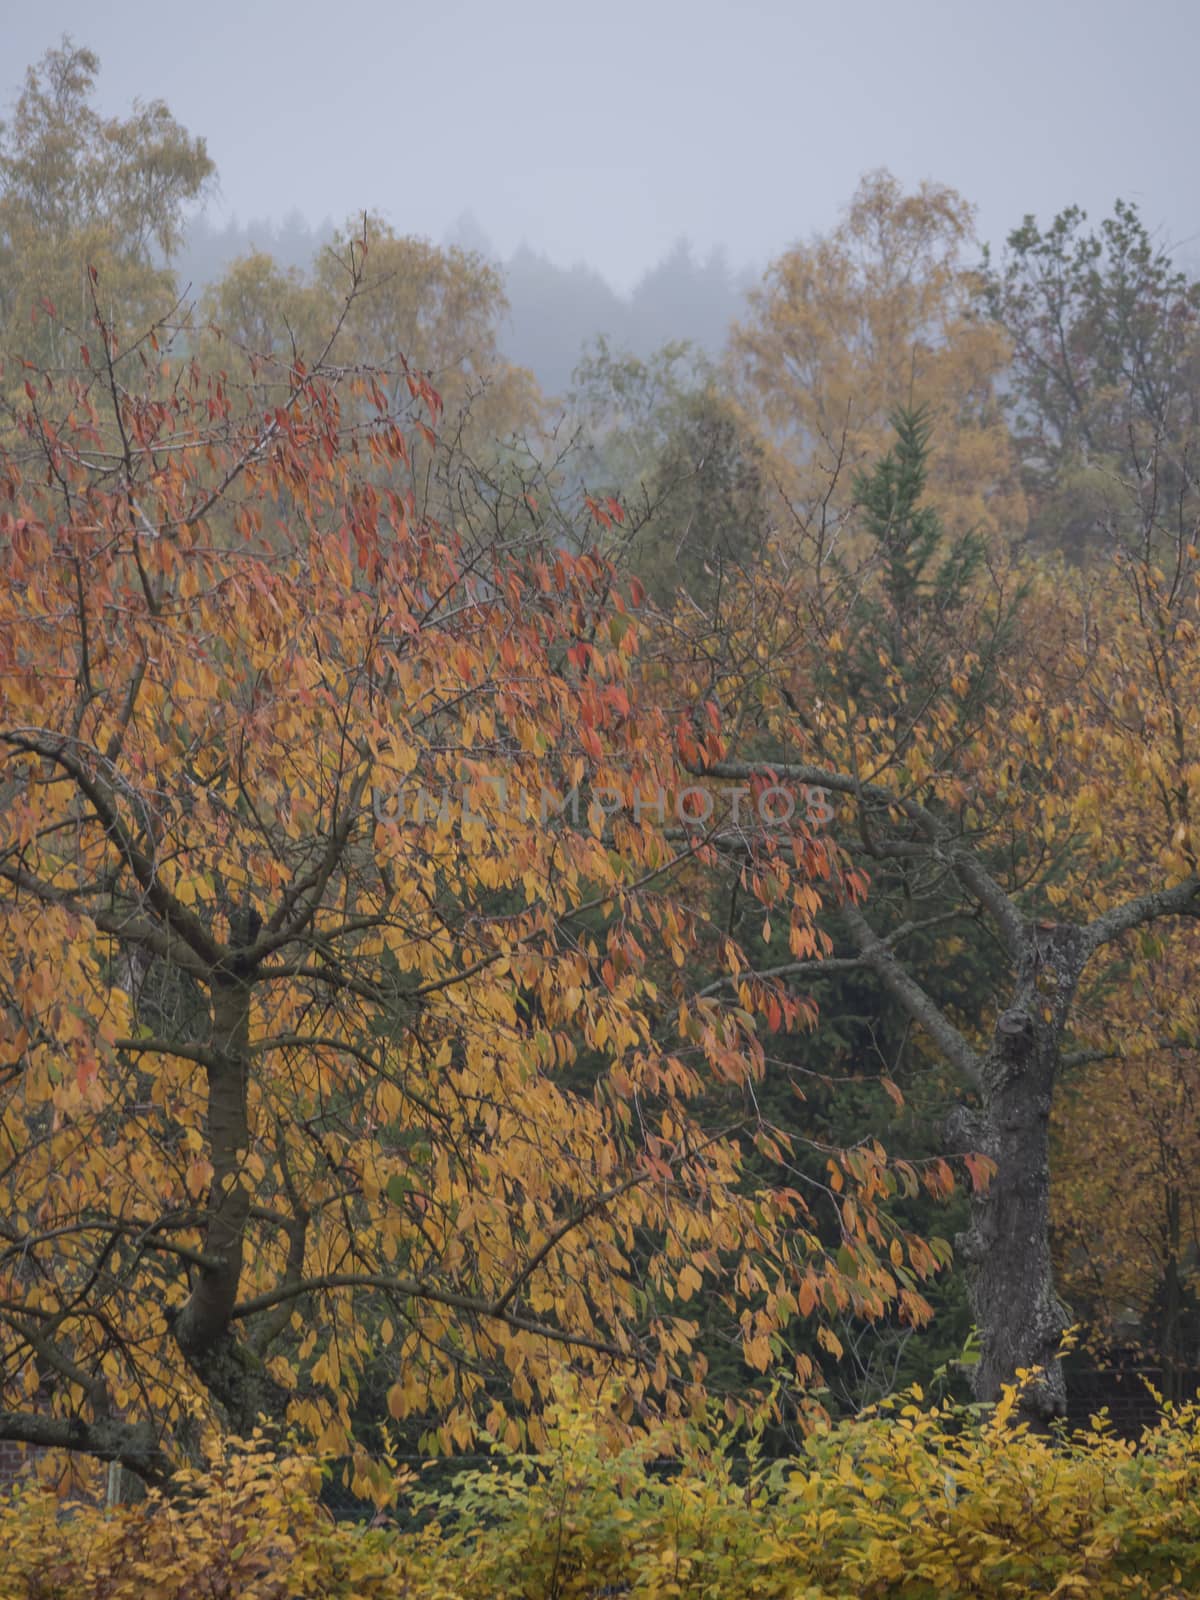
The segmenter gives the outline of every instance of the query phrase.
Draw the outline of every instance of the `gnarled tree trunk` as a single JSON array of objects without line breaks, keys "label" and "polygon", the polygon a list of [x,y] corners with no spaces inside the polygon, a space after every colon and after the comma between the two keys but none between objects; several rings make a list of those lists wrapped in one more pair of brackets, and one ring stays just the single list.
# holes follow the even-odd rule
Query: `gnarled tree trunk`
[{"label": "gnarled tree trunk", "polygon": [[1066,1413],[1065,1382],[1058,1351],[1070,1315],[1055,1292],[1050,1252],[1049,1122],[1063,1030],[1086,957],[1083,930],[1072,925],[1032,925],[1019,966],[1014,1003],[998,1016],[990,1046],[980,1062],[981,1110],[952,1120],[955,1138],[990,1157],[997,1167],[988,1190],[974,1198],[971,1227],[957,1240],[958,1252],[969,1268],[969,1292],[983,1347],[973,1380],[977,1398],[993,1402],[1020,1371],[1040,1369],[1040,1375],[1021,1392],[1020,1412],[1038,1427]]}]

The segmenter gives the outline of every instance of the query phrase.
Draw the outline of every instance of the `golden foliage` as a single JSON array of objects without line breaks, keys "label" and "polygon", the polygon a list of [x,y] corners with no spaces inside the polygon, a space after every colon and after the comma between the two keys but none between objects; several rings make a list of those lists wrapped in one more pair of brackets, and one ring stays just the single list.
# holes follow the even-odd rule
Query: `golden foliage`
[{"label": "golden foliage", "polygon": [[[398,234],[373,215],[340,232],[307,272],[280,269],[268,254],[256,252],[234,262],[201,300],[200,317],[206,365],[227,367],[232,381],[251,381],[273,404],[286,389],[294,359],[372,372],[378,384],[393,386],[393,400],[404,401],[404,372],[418,372],[436,388],[443,409],[443,437],[461,474],[502,458],[513,436],[535,427],[541,417],[541,399],[533,375],[504,359],[497,338],[507,307],[500,271],[474,253]],[[439,515],[456,508],[451,485],[433,496]],[[352,281],[357,288],[348,307],[344,304]]]},{"label": "golden foliage", "polygon": [[832,509],[844,511],[853,472],[883,453],[888,441],[890,415],[899,407],[927,408],[936,426],[930,468],[930,499],[953,536],[975,527],[987,535],[1014,536],[1024,528],[1024,508],[1008,431],[999,409],[995,387],[1008,362],[1005,335],[975,314],[976,278],[962,258],[974,239],[973,208],[950,188],[927,183],[909,195],[886,170],[864,177],[841,223],[828,235],[794,247],[773,263],[751,301],[750,315],[731,334],[730,365],[746,415],[761,444],[782,497],[805,519],[832,495]]},{"label": "golden foliage", "polygon": [[182,1600],[197,1593],[264,1600],[341,1596],[351,1600],[586,1600],[615,1592],[640,1600],[933,1600],[936,1596],[1181,1597],[1197,1593],[1200,1577],[1200,1421],[1193,1407],[1169,1415],[1135,1449],[1097,1424],[1090,1432],[1049,1440],[1012,1423],[1012,1392],[986,1420],[929,1403],[914,1389],[864,1419],[814,1434],[794,1460],[768,1462],[758,1443],[704,1423],[651,1429],[615,1453],[598,1417],[574,1403],[553,1406],[547,1450],[531,1457],[499,1448],[492,1468],[463,1474],[445,1495],[413,1494],[414,1505],[437,1519],[412,1533],[332,1525],[313,1503],[314,1465],[300,1458],[278,1459],[260,1444],[194,1482],[195,1500],[172,1505],[159,1500],[108,1515],[27,1491],[0,1510],[0,1584],[6,1600]]},{"label": "golden foliage", "polygon": [[[369,1361],[391,1367],[390,1413],[424,1418],[446,1449],[466,1443],[481,1412],[514,1440],[566,1345],[625,1420],[650,1399],[677,1410],[703,1378],[693,1312],[704,1288],[720,1290],[750,1366],[759,1371],[785,1353],[776,1336],[798,1309],[926,1312],[915,1285],[937,1263],[920,1240],[903,1239],[903,1292],[877,1207],[898,1182],[877,1146],[846,1167],[844,1250],[824,1252],[796,1188],[757,1192],[742,1171],[746,1145],[774,1137],[754,1107],[765,1032],[812,1016],[803,997],[758,980],[738,945],[694,909],[692,885],[715,861],[703,829],[675,826],[696,750],[721,751],[716,733],[677,728],[639,689],[639,631],[603,562],[541,541],[466,544],[379,478],[410,449],[390,396],[370,373],[347,382],[291,365],[287,404],[248,412],[200,362],[164,362],[141,392],[125,386],[154,337],[127,353],[102,326],[92,373],[65,388],[30,382],[21,449],[0,463],[0,541],[10,581],[0,597],[0,994],[5,1026],[0,1082],[0,1374],[9,1421],[49,1419],[47,1440],[120,1455],[161,1476],[180,1433],[252,1426],[261,1409],[290,1415],[327,1451],[346,1451],[359,1378]],[[819,951],[812,916],[841,880],[839,856],[801,816],[756,843],[742,886],[796,947]],[[441,407],[431,386],[408,373],[409,430],[429,430]],[[728,981],[697,988],[693,964]]]}]

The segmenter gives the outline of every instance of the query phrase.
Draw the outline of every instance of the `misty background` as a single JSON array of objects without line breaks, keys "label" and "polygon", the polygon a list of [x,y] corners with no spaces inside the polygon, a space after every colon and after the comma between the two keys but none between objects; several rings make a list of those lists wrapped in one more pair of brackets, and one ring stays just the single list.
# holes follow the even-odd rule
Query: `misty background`
[{"label": "misty background", "polygon": [[124,115],[134,99],[163,98],[183,125],[205,137],[220,176],[175,265],[196,293],[252,247],[304,269],[333,229],[366,209],[398,231],[474,249],[502,266],[511,312],[500,331],[503,354],[534,372],[547,395],[563,394],[584,344],[598,334],[641,356],[681,338],[714,355],[764,267],[792,243],[833,227],[864,172],[885,165],[908,187],[930,178],[951,185],[977,206],[979,236],[998,247],[1027,212],[1045,220],[1072,203],[1099,219],[1118,197],[1136,202],[1146,223],[1186,266],[1200,260],[1200,195],[1193,167],[1197,128],[1193,80],[1200,10],[1191,0],[1093,0],[1086,8],[1060,0],[1016,0],[1002,8],[960,0],[853,0],[837,4],[654,0],[614,0],[603,8],[523,0],[502,8],[481,0],[368,1],[342,13],[308,0],[214,0],[203,8],[152,13],[128,0],[59,0],[35,9],[4,0],[0,101],[7,116],[26,68],[67,32],[100,55],[99,108]]},{"label": "misty background", "polygon": [[[1200,505],[1200,227],[1192,86],[1200,12],[1192,5],[939,4],[550,6],[225,4],[170,13],[68,0],[40,13],[4,12],[0,109],[0,417],[23,441],[39,428],[34,372],[66,407],[94,381],[97,326],[152,398],[187,369],[256,458],[286,408],[337,388],[373,403],[416,447],[372,462],[362,482],[406,507],[395,526],[450,530],[469,549],[596,550],[661,623],[653,669],[673,695],[681,638],[709,674],[753,645],[806,738],[794,684],[820,713],[851,636],[850,684],[861,682],[891,740],[905,696],[948,693],[928,727],[956,751],[963,680],[945,672],[951,649],[975,654],[986,585],[1028,564],[1044,594],[1012,637],[1014,695],[1025,696],[1029,662],[1058,659],[1063,598],[1078,595],[1080,633],[1127,555],[1160,540],[1192,574]],[[1141,1330],[1167,1362],[1200,1360],[1200,1160],[1196,1154],[1200,1051],[1150,1048],[1140,1081],[1105,1041],[1093,1077],[1073,1079],[1056,1159],[1068,1294],[1114,1342]],[[897,1158],[925,1162],[941,1151],[950,1087],[898,1005],[863,990],[854,962],[821,998],[826,1025],[794,1045],[820,1141],[849,1148],[872,1126]],[[966,1348],[972,1321],[961,1272],[941,1284],[936,1335],[885,1325],[856,1351],[842,1396],[849,1410],[901,1367],[923,1382]],[[1002,1001],[994,944],[970,910],[972,944],[922,943],[913,958],[956,1017],[990,1019]],[[903,849],[873,906],[908,939],[912,885]],[[1154,1159],[1138,1177],[1143,1219],[1101,1197],[1129,1184],[1129,1116]],[[1176,1015],[1196,961],[1167,971],[1153,1004]],[[917,1089],[911,1117],[873,1077],[879,1063]],[[933,923],[945,920],[941,866],[921,885]],[[789,1079],[779,1076],[780,1126],[797,1114]],[[153,328],[167,332],[163,367],[145,354]],[[1200,767],[1176,755],[1184,797]],[[989,679],[972,698],[990,731]],[[1189,1138],[1166,1146],[1153,1119]]]}]

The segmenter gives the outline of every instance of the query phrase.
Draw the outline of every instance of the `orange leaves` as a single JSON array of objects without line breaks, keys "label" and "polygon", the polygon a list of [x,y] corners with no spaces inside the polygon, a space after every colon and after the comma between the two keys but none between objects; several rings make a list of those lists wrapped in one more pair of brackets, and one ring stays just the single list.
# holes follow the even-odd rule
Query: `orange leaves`
[{"label": "orange leaves", "polygon": [[188,1195],[194,1200],[202,1198],[206,1193],[214,1175],[213,1163],[204,1156],[196,1156],[189,1162],[185,1176],[185,1184]]},{"label": "orange leaves", "polygon": [[[953,1173],[946,1160],[939,1158],[929,1163],[923,1175],[923,1182],[929,1193],[935,1198],[948,1198],[953,1192],[955,1187]],[[978,1170],[982,1172],[981,1166]]]},{"label": "orange leaves", "polygon": [[985,1193],[996,1172],[996,1163],[990,1158],[983,1155],[968,1153],[961,1158],[969,1174],[973,1188],[976,1193]]}]

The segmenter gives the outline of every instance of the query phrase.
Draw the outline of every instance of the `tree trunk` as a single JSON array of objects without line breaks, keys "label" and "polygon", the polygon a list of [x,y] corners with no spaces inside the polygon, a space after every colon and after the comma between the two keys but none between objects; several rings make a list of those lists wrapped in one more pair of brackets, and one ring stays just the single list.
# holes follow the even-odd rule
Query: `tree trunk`
[{"label": "tree trunk", "polygon": [[1162,1394],[1167,1401],[1178,1404],[1183,1398],[1183,1369],[1186,1363],[1183,1334],[1183,1285],[1179,1262],[1181,1242],[1181,1199],[1179,1188],[1169,1183],[1165,1200],[1164,1247],[1165,1260],[1161,1288],[1162,1301],[1160,1351]]},{"label": "tree trunk", "polygon": [[982,1107],[978,1113],[956,1120],[956,1133],[994,1161],[997,1168],[987,1192],[974,1198],[971,1227],[956,1243],[968,1269],[971,1301],[981,1339],[981,1356],[973,1378],[977,1399],[994,1402],[1019,1372],[1040,1368],[1039,1376],[1024,1387],[1018,1412],[1038,1428],[1066,1412],[1065,1382],[1058,1351],[1070,1315],[1055,1292],[1050,1253],[1049,1172],[1049,1119],[1058,1066],[1061,1035],[1083,964],[1082,931],[1073,926],[1032,926],[1019,965],[1014,1003],[999,1016],[982,1068]]},{"label": "tree trunk", "polygon": [[249,1142],[248,1099],[250,985],[243,973],[215,972],[212,981],[212,1065],[208,1070],[208,1140],[213,1168],[207,1205],[204,1252],[208,1264],[198,1269],[192,1292],[174,1324],[174,1337],[192,1370],[223,1409],[233,1430],[248,1435],[263,1412],[274,1414],[288,1397],[236,1334],[232,1318],[240,1284],[250,1199],[243,1169]]}]

